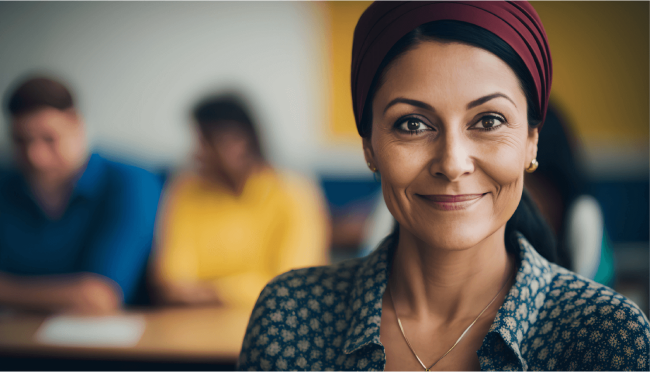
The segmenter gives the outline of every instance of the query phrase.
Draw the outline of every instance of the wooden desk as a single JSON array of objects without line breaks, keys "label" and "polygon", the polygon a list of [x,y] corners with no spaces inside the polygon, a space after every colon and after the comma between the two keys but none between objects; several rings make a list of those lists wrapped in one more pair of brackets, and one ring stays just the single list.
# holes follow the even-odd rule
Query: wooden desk
[{"label": "wooden desk", "polygon": [[235,363],[238,357],[251,310],[202,307],[198,308],[163,308],[144,311],[129,311],[125,314],[143,314],[146,321],[146,327],[142,337],[136,346],[127,348],[121,347],[71,347],[47,345],[35,342],[34,335],[46,317],[42,315],[15,314],[0,318],[0,353],[23,356],[116,360],[163,361],[213,363]]}]

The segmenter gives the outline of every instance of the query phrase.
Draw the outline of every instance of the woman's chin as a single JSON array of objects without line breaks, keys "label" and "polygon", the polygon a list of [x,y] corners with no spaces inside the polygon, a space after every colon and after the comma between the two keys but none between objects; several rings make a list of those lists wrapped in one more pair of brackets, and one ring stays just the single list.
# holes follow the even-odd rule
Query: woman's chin
[{"label": "woman's chin", "polygon": [[434,227],[428,226],[422,226],[414,235],[427,246],[437,249],[452,251],[460,251],[470,249],[478,245],[492,235],[495,232],[487,226],[482,228],[477,228],[476,224],[443,224]]}]

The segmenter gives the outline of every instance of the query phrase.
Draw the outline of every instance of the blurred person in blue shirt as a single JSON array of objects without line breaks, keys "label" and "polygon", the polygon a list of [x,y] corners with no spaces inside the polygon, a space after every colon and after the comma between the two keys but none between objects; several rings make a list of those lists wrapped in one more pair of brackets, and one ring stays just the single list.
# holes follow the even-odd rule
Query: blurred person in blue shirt
[{"label": "blurred person in blue shirt", "polygon": [[152,242],[155,216],[162,186],[158,178],[145,170],[111,161],[88,152],[83,120],[76,108],[69,90],[61,83],[48,78],[36,77],[23,82],[7,98],[6,106],[14,152],[15,167],[0,172],[0,306],[30,310],[100,314],[114,312],[124,303],[133,304],[142,285]]}]

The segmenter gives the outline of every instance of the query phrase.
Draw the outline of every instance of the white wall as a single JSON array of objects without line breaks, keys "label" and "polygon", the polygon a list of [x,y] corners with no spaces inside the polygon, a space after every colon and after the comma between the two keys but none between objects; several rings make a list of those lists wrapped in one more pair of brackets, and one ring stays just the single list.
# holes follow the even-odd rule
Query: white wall
[{"label": "white wall", "polygon": [[[0,90],[3,94],[17,77],[32,71],[50,71],[69,82],[75,93],[87,123],[91,144],[104,152],[152,166],[183,163],[190,153],[193,139],[189,118],[190,107],[205,93],[229,87],[238,87],[249,95],[270,160],[277,165],[309,173],[316,171],[352,174],[366,169],[360,149],[353,147],[329,148],[322,138],[327,114],[326,93],[321,87],[327,86],[327,56],[323,55],[324,22],[314,4],[299,2],[92,2],[11,3],[0,2]],[[0,146],[6,155],[8,147],[7,126],[3,125]]]}]

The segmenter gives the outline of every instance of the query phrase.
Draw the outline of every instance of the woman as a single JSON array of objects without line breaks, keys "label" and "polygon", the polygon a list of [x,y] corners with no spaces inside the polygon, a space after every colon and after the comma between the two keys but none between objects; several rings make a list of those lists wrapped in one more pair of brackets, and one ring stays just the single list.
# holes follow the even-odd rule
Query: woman
[{"label": "woman", "polygon": [[538,133],[544,119],[551,82],[551,59],[541,22],[530,4],[523,2],[414,2],[410,3],[376,2],[367,9],[358,22],[354,37],[352,72],[353,107],[368,166],[380,174],[384,198],[399,227],[372,255],[333,266],[306,269],[285,273],[267,285],[253,311],[239,360],[240,369],[451,370],[490,369],[498,370],[648,369],[650,330],[648,322],[636,305],[612,290],[555,265],[552,234],[523,189],[524,170],[535,170]]},{"label": "woman", "polygon": [[199,145],[196,155],[197,170],[183,172],[173,180],[167,189],[159,220],[158,247],[156,251],[154,285],[158,301],[167,304],[194,305],[220,305],[251,310],[260,292],[269,280],[288,269],[326,264],[327,218],[321,196],[312,184],[298,175],[273,169],[264,158],[255,124],[243,99],[233,94],[209,96],[197,105],[193,113]]}]

